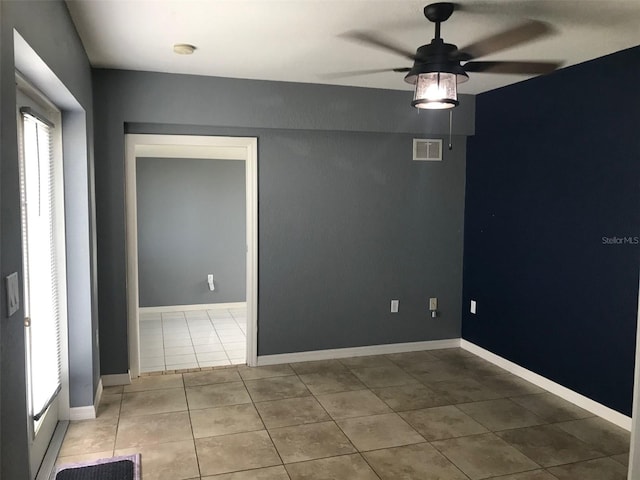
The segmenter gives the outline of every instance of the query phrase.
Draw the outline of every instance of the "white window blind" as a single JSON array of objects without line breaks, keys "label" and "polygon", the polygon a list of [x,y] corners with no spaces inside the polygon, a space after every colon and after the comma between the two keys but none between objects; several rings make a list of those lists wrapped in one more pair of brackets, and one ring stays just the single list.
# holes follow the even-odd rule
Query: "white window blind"
[{"label": "white window blind", "polygon": [[56,246],[55,170],[54,172],[52,124],[28,108],[21,108],[21,137],[20,147],[21,166],[20,177],[21,185],[25,306],[27,350],[28,354],[31,413],[35,422],[39,420],[60,390],[61,380],[61,357],[60,316],[58,300],[58,283]]}]

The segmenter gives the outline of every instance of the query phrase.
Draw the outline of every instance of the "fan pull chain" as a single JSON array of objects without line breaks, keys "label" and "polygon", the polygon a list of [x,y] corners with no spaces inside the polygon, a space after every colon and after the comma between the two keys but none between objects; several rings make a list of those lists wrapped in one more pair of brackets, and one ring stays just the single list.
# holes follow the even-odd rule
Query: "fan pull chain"
[{"label": "fan pull chain", "polygon": [[448,149],[451,150],[452,150],[452,110],[449,110],[449,140]]}]

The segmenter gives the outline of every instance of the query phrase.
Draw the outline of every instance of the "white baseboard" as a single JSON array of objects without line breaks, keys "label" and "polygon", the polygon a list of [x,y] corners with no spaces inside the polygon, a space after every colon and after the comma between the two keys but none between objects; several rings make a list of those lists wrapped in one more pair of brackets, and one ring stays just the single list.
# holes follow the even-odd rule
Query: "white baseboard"
[{"label": "white baseboard", "polygon": [[461,339],[460,346],[464,349],[546,390],[622,428],[631,431],[631,418],[593,400],[514,363],[468,341]]},{"label": "white baseboard", "polygon": [[103,375],[101,378],[101,385],[105,387],[110,386],[128,385],[131,384],[131,376],[129,370],[128,373],[122,374],[117,374]]},{"label": "white baseboard", "polygon": [[71,421],[86,420],[94,419],[97,417],[98,407],[100,403],[102,397],[103,391],[103,383],[102,379],[100,379],[97,386],[94,398],[94,404],[92,405],[80,407],[70,407],[69,418]]},{"label": "white baseboard", "polygon": [[257,366],[271,365],[309,361],[326,360],[340,358],[375,355],[409,352],[415,351],[460,347],[460,338],[452,339],[379,345],[310,351],[282,354],[257,356]]},{"label": "white baseboard", "polygon": [[94,399],[94,409],[97,415],[99,404],[100,404],[103,393],[103,383],[102,378],[100,378],[96,391]]},{"label": "white baseboard", "polygon": [[236,302],[232,303],[224,303],[204,304],[182,305],[148,307],[139,307],[139,314],[146,313],[146,314],[153,313],[167,313],[179,311],[211,310],[222,309],[227,309],[242,308],[246,307],[246,302]]},{"label": "white baseboard", "polygon": [[96,408],[92,405],[87,406],[79,407],[70,407],[70,419],[71,421],[96,419]]}]

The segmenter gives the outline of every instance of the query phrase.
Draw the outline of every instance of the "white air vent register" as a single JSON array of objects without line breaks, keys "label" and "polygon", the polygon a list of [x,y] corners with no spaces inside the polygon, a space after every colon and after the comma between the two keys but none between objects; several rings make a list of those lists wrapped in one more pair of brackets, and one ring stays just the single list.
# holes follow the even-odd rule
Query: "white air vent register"
[{"label": "white air vent register", "polygon": [[413,160],[418,161],[442,161],[442,139],[413,139]]}]

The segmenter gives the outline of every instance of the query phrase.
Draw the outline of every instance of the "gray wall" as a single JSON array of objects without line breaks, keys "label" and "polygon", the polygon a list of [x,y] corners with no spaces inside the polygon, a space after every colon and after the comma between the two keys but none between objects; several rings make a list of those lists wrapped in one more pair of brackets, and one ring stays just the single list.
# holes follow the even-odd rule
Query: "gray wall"
[{"label": "gray wall", "polygon": [[[417,112],[410,106],[411,92],[240,80],[127,71],[94,70],[94,99],[96,111],[96,181],[98,216],[100,305],[101,327],[103,373],[122,373],[128,369],[124,213],[124,130],[134,133],[214,134],[258,137],[259,267],[258,345],[259,355],[353,346],[459,337],[465,154],[465,135],[473,134],[474,98],[465,96],[454,114],[454,151],[445,151],[444,163],[412,163],[411,138],[445,134],[449,128],[447,112]],[[429,296],[439,296],[443,316],[430,321],[425,306]],[[389,315],[389,300],[400,298],[400,314]]]},{"label": "gray wall", "polygon": [[[93,192],[88,184],[91,173],[92,125],[93,120],[90,65],[63,1],[0,1],[0,96],[2,100],[0,116],[0,201],[2,208],[0,223],[0,274],[2,278],[15,270],[22,276],[20,213],[16,120],[15,69],[19,68],[55,101],[62,102],[64,138],[65,170],[69,169],[69,179],[84,179],[84,183],[75,183],[65,203],[66,212],[76,221],[69,222],[67,233],[73,235],[68,246],[77,248],[77,256],[69,255],[70,282],[69,287],[70,398],[72,406],[92,405],[95,388],[99,379],[96,374],[99,370],[97,348],[92,334],[97,326],[95,295],[95,277],[93,273],[93,242],[90,237],[92,225]],[[0,291],[0,423],[0,478],[25,479],[29,477],[26,425],[26,401],[23,309],[10,318],[6,317],[5,292],[3,287]],[[14,27],[38,55],[30,60],[43,62],[35,72],[28,71],[33,64],[21,54],[14,56]],[[73,287],[77,282],[87,286],[78,293]]]},{"label": "gray wall", "polygon": [[[139,303],[140,307],[239,302],[246,300],[246,229],[245,162],[235,160],[150,158],[136,158],[139,286]],[[207,282],[208,273],[214,274],[215,290],[210,292]]]}]

